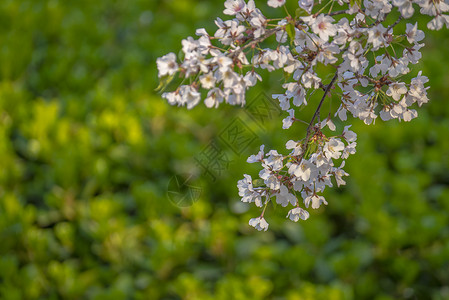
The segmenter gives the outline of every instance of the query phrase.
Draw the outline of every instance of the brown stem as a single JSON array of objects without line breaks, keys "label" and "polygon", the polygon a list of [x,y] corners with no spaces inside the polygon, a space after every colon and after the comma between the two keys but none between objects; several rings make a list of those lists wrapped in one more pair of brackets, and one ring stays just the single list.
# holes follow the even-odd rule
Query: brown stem
[{"label": "brown stem", "polygon": [[339,11],[332,12],[326,15],[330,16],[333,16],[342,14],[347,13],[347,10],[341,10]]},{"label": "brown stem", "polygon": [[322,97],[316,110],[311,120],[307,129],[307,134],[305,140],[305,145],[307,145],[309,139],[312,132],[312,128],[314,124],[316,118],[319,116],[321,107],[327,95],[338,77],[338,70],[337,70],[331,81],[327,86]]},{"label": "brown stem", "polygon": [[388,27],[386,32],[388,33],[391,29],[397,25],[403,18],[402,15],[394,22],[396,23],[394,23]]}]

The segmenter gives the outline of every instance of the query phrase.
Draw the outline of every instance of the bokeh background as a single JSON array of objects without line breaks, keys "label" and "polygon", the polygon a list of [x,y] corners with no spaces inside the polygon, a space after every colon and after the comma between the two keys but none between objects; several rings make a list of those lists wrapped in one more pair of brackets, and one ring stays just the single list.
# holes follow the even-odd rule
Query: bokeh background
[{"label": "bokeh background", "polygon": [[[419,118],[407,123],[377,121],[374,126],[367,126],[356,120],[352,128],[359,136],[357,154],[348,159],[346,170],[351,174],[346,187],[329,189],[325,195],[330,205],[312,213],[309,221],[296,223],[285,220],[286,209],[269,207],[267,214],[269,232],[258,232],[248,226],[248,219],[259,215],[259,209],[239,203],[236,183],[244,173],[257,175],[257,167],[245,163],[247,156],[257,152],[261,143],[280,150],[288,139],[302,137],[304,130],[300,124],[290,131],[281,131],[282,116],[275,115],[262,126],[249,118],[243,109],[224,106],[217,110],[208,110],[202,104],[192,110],[169,106],[154,90],[158,84],[155,61],[158,56],[181,50],[181,41],[201,26],[213,32],[213,19],[221,14],[224,1],[174,0],[159,1],[153,0],[113,1],[1,0],[0,8],[0,299],[379,299],[449,299],[449,54],[449,31],[427,32],[422,63],[415,67],[430,78],[429,104],[419,109]],[[207,175],[195,159],[224,131],[238,117],[257,137],[242,153],[236,154],[231,149],[220,146],[229,161],[215,179]],[[198,192],[181,205],[170,196],[173,180],[187,177]],[[279,77],[271,76],[249,93],[248,99],[260,99],[262,93],[281,92]],[[181,193],[191,192],[184,186]]]}]

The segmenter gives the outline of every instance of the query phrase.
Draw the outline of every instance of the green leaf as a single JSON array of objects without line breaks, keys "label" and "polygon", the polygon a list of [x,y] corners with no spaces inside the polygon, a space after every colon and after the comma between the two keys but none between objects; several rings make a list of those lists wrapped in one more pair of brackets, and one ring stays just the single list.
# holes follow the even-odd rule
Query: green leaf
[{"label": "green leaf", "polygon": [[405,40],[405,36],[403,35],[399,36],[397,36],[394,38],[394,42],[400,43],[401,42]]},{"label": "green leaf", "polygon": [[288,23],[290,24],[287,24],[285,28],[287,33],[289,37],[291,42],[293,42],[295,38],[295,27],[292,23]]},{"label": "green leaf", "polygon": [[277,205],[276,200],[271,200],[270,202],[272,203],[273,209],[277,209],[276,208],[278,204]]},{"label": "green leaf", "polygon": [[355,2],[357,4],[359,8],[362,7],[362,1],[360,0],[350,0],[350,5],[351,7],[354,6]]},{"label": "green leaf", "polygon": [[307,11],[302,8],[297,8],[295,12],[295,16],[298,18],[299,17],[306,16],[310,15]]},{"label": "green leaf", "polygon": [[170,76],[166,76],[160,79],[160,82],[158,86],[155,90],[157,92],[163,92],[173,80],[176,74],[174,74]]},{"label": "green leaf", "polygon": [[260,179],[256,179],[254,180],[253,181],[253,187],[265,187],[265,185],[264,180]]}]

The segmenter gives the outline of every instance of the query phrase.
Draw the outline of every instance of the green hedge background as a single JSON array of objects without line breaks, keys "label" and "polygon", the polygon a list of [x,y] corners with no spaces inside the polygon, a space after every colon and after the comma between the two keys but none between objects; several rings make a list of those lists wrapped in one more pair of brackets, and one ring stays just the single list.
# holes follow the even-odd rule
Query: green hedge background
[{"label": "green hedge background", "polygon": [[[429,104],[419,109],[419,118],[407,123],[377,121],[375,125],[367,126],[355,120],[353,128],[359,135],[357,154],[347,160],[348,186],[327,190],[328,207],[312,212],[308,222],[293,223],[284,219],[287,211],[269,207],[269,232],[257,232],[248,226],[248,219],[259,214],[257,207],[240,205],[236,185],[243,173],[257,174],[257,167],[245,163],[247,155],[257,152],[260,144],[280,149],[288,139],[301,137],[305,130],[299,125],[293,130],[281,131],[282,116],[275,116],[262,128],[248,118],[243,109],[224,106],[217,110],[208,110],[202,104],[192,110],[169,106],[154,90],[158,84],[155,61],[158,56],[181,50],[181,40],[203,26],[212,33],[214,17],[221,16],[223,1],[176,0],[159,1],[153,0],[111,1],[1,0],[0,8],[0,299],[383,299],[449,299],[449,92],[449,30],[427,33],[422,63],[415,67],[430,78]],[[224,148],[231,162],[215,181],[203,174],[194,158],[229,125],[236,116],[245,121],[258,138],[240,156]],[[169,200],[170,179],[188,173],[198,176],[192,184],[202,190],[191,206],[179,207]],[[282,90],[275,75],[249,93],[249,99]]]}]

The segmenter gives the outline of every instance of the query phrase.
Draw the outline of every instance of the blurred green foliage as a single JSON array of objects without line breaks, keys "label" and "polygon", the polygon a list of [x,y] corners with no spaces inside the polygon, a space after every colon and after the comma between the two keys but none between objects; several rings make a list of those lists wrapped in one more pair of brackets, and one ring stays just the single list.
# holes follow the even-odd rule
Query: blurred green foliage
[{"label": "blurred green foliage", "polygon": [[[200,106],[191,111],[169,106],[154,92],[157,82],[155,58],[168,52],[179,52],[181,39],[194,33],[195,28],[206,27],[211,32],[214,27],[212,20],[222,8],[222,1],[176,0],[158,1],[152,0],[112,1],[2,0],[0,6],[0,226],[0,299],[376,299],[449,299],[449,114],[448,31],[434,32],[427,35],[423,63],[418,66],[431,80],[430,103],[419,109],[420,117],[409,123],[379,122],[374,126],[366,126],[356,121],[353,128],[359,135],[358,153],[347,161],[348,185],[340,189],[330,189],[326,195],[330,205],[323,210],[313,211],[309,220],[298,224],[285,220],[285,213],[281,208],[269,209],[270,230],[262,234],[248,227],[247,221],[258,214],[257,208],[240,205],[235,182],[245,173],[257,174],[257,168],[245,163],[247,154],[257,152],[260,143],[280,149],[287,139],[302,136],[304,127],[281,133],[280,116],[262,129],[248,121],[258,138],[241,157],[228,151],[232,161],[226,171],[214,182],[202,174],[193,158],[237,116],[244,116],[241,109],[226,107],[212,111]],[[167,199],[167,183],[176,175],[190,172],[202,175],[195,183],[202,188],[201,197],[192,205],[181,209]],[[279,80],[272,76],[254,91],[279,92]]]}]

